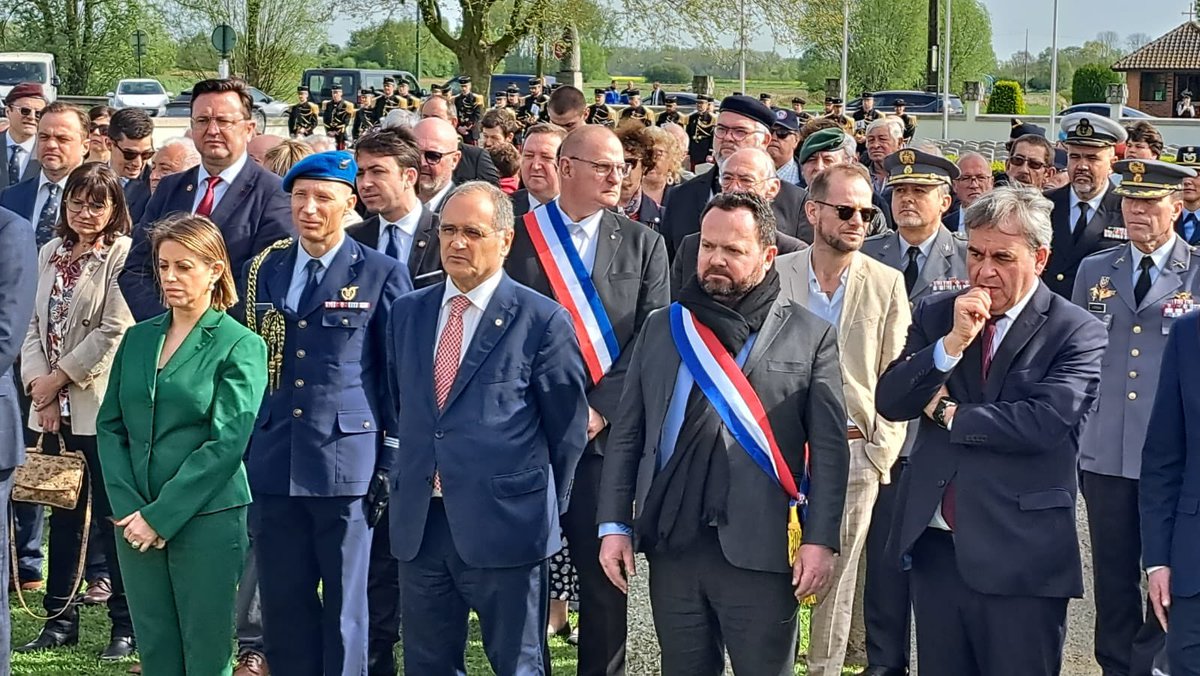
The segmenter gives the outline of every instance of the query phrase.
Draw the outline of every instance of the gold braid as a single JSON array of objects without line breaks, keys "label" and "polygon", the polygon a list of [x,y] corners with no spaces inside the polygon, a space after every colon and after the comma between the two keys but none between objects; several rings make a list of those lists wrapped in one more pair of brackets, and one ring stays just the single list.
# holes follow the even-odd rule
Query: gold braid
[{"label": "gold braid", "polygon": [[293,238],[285,238],[274,243],[253,258],[248,272],[245,303],[246,313],[246,326],[263,337],[269,349],[268,369],[269,387],[272,392],[278,389],[282,365],[286,323],[283,314],[277,309],[273,307],[264,314],[261,331],[258,330],[256,318],[256,300],[259,269],[271,252],[288,248],[294,243]]}]

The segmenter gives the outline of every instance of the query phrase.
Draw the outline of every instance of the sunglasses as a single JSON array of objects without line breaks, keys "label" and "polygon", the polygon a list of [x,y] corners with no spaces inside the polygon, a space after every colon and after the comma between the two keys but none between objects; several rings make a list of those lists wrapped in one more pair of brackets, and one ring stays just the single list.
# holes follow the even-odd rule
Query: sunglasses
[{"label": "sunglasses", "polygon": [[1015,167],[1022,167],[1027,164],[1032,170],[1037,171],[1044,169],[1047,165],[1043,162],[1023,157],[1024,156],[1015,155],[1010,157],[1009,160]]},{"label": "sunglasses", "polygon": [[9,109],[18,112],[21,116],[28,117],[33,117],[39,120],[42,114],[42,110],[24,106],[19,108],[11,107]]},{"label": "sunglasses", "polygon": [[440,163],[443,158],[455,151],[445,152],[440,152],[431,150],[427,150],[422,152],[423,159],[430,165],[436,165]]},{"label": "sunglasses", "polygon": [[796,134],[796,132],[790,130],[782,127],[775,127],[770,131],[774,137],[780,140],[785,140]]},{"label": "sunglasses", "polygon": [[99,135],[103,136],[107,136],[109,127],[109,125],[105,124],[94,124],[90,126],[90,133]]},{"label": "sunglasses", "polygon": [[812,200],[818,203],[834,209],[839,219],[843,221],[848,221],[852,219],[857,212],[860,216],[863,223],[870,223],[880,211],[874,207],[867,207],[857,208],[847,205],[837,205],[818,200]]},{"label": "sunglasses", "polygon": [[130,162],[140,157],[144,161],[150,161],[156,152],[154,149],[139,152],[122,148],[118,147],[121,152],[125,161]]}]

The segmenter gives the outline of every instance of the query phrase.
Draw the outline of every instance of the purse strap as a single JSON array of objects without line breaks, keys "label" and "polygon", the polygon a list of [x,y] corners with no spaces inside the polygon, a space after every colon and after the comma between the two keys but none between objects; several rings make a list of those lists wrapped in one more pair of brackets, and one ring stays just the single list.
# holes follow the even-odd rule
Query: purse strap
[{"label": "purse strap", "polygon": [[[86,458],[82,453],[70,453],[78,456],[83,462],[83,475],[87,488],[82,539],[71,596],[59,611],[51,615],[42,616],[29,608],[20,585],[15,536],[16,528],[12,499],[8,501],[9,511],[8,520],[9,524],[10,562],[10,574],[21,606],[26,614],[35,619],[43,622],[53,620],[66,613],[75,602],[75,597],[82,583],[86,562],[92,514],[92,486]],[[60,453],[68,453],[63,437],[59,433]],[[39,453],[42,447],[42,435],[39,435],[36,448]]]}]

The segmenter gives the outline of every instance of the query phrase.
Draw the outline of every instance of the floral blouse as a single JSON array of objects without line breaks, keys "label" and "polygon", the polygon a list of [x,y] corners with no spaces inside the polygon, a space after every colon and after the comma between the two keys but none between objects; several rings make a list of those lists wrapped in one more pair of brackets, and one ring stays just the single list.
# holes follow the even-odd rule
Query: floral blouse
[{"label": "floral blouse", "polygon": [[[64,241],[51,256],[49,263],[55,271],[54,281],[49,296],[48,321],[45,345],[47,360],[51,369],[55,368],[62,355],[63,341],[68,329],[68,322],[75,287],[89,263],[95,261],[97,265],[106,259],[110,246],[98,238],[95,247],[72,261],[72,246]],[[62,417],[70,417],[68,388],[64,387],[58,395]]]}]

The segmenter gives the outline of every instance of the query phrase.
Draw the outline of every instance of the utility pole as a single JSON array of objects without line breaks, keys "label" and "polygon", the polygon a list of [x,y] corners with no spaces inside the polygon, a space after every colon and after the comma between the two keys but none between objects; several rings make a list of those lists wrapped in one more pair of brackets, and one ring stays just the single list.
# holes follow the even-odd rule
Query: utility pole
[{"label": "utility pole", "polygon": [[1025,35],[1024,64],[1024,76],[1023,91],[1028,92],[1029,88],[1029,63],[1030,59],[1029,48],[1029,30],[1026,28]]},{"label": "utility pole", "polygon": [[739,68],[740,90],[743,94],[746,94],[746,77],[745,73],[746,51],[746,29],[745,0],[740,0],[739,7]]},{"label": "utility pole", "polygon": [[942,136],[943,140],[948,140],[949,135],[950,91],[952,39],[951,25],[952,0],[947,0],[944,47],[942,51],[944,57],[943,72],[943,94],[942,98],[943,114],[943,129]]},{"label": "utility pole", "polygon": [[414,3],[416,7],[416,20],[415,27],[416,39],[415,70],[413,74],[417,82],[418,94],[420,94],[420,84],[419,80],[421,76],[421,33],[422,13],[419,3]]},{"label": "utility pole", "polygon": [[850,0],[844,0],[843,7],[843,36],[840,90],[839,95],[844,103],[848,101],[848,55],[849,31]]},{"label": "utility pole", "polygon": [[936,92],[939,87],[938,71],[940,22],[939,17],[939,0],[929,0],[927,32],[928,39],[926,85],[926,90],[930,92]]}]

